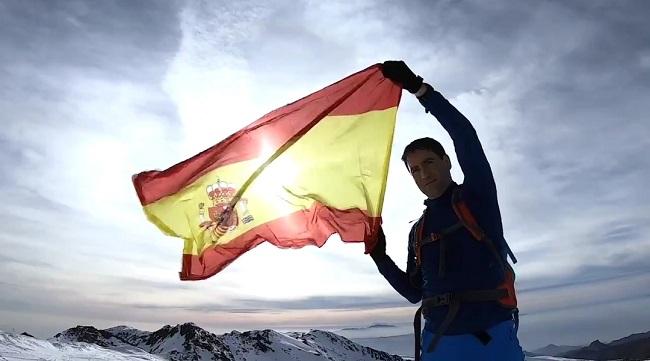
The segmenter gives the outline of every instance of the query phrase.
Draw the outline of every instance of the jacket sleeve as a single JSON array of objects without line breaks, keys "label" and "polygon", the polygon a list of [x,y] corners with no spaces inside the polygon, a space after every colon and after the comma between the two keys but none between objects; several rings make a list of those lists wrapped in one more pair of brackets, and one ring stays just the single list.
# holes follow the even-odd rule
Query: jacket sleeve
[{"label": "jacket sleeve", "polygon": [[422,289],[411,284],[409,275],[413,274],[415,270],[415,257],[413,248],[409,243],[408,252],[407,271],[405,272],[400,269],[387,254],[382,257],[374,260],[379,271],[394,289],[411,303],[418,303],[422,298]]},{"label": "jacket sleeve", "polygon": [[456,154],[465,178],[463,183],[464,187],[469,189],[474,195],[480,198],[496,196],[496,188],[491,169],[475,130],[467,118],[462,114],[439,93],[427,84],[427,90],[419,99],[420,103],[425,107],[426,111],[434,115],[443,127],[448,133],[453,141]]}]

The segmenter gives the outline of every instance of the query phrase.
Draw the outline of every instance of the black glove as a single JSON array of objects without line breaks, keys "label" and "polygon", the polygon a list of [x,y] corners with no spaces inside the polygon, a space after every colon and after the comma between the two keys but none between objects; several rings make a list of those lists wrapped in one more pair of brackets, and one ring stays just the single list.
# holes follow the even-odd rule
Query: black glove
[{"label": "black glove", "polygon": [[411,70],[402,60],[398,61],[385,61],[382,65],[382,75],[398,84],[411,93],[416,93],[420,88],[423,82],[423,78],[414,74]]},{"label": "black glove", "polygon": [[370,255],[374,260],[380,259],[386,256],[386,242],[385,235],[383,231],[382,227],[379,227],[376,244]]}]

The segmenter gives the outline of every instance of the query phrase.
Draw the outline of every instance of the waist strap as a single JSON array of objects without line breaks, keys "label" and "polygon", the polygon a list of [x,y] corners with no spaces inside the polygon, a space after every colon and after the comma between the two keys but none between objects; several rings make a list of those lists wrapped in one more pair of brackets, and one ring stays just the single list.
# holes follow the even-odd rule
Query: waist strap
[{"label": "waist strap", "polygon": [[444,319],[439,326],[426,352],[432,352],[443,335],[448,329],[458,313],[461,303],[472,303],[496,301],[508,295],[507,289],[495,289],[493,290],[485,290],[469,291],[454,293],[448,293],[437,295],[424,299],[421,306],[416,312],[414,320],[415,346],[415,360],[420,361],[421,316],[428,314],[431,308],[437,307],[448,306],[448,311]]}]

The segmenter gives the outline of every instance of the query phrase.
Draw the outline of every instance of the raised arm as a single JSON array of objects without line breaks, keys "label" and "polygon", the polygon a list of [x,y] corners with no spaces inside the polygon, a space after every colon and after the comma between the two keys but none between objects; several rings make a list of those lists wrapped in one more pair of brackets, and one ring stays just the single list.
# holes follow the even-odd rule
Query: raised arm
[{"label": "raised arm", "polygon": [[495,183],[491,169],[479,139],[475,130],[467,118],[461,113],[446,99],[442,95],[427,84],[423,84],[423,94],[418,98],[421,104],[425,107],[426,111],[434,115],[443,127],[449,134],[453,141],[456,154],[465,178],[463,184],[478,196],[491,195],[496,193]]},{"label": "raised arm", "polygon": [[467,118],[462,114],[446,99],[429,85],[423,82],[422,78],[414,74],[403,61],[388,61],[383,63],[383,72],[386,77],[403,86],[403,88],[416,95],[426,111],[434,115],[453,140],[455,151],[465,178],[463,183],[465,188],[469,190],[480,198],[496,196],[496,188],[491,169],[475,130]]}]

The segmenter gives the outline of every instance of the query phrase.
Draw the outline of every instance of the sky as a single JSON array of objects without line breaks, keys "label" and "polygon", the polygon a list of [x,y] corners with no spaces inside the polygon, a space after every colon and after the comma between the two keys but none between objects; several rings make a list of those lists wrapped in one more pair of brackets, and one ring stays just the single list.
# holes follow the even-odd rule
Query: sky
[{"label": "sky", "polygon": [[[344,244],[334,235],[325,246],[283,251],[265,243],[245,254],[213,278],[195,283],[178,280],[183,241],[165,236],[146,220],[131,182],[131,175],[150,169],[164,169],[207,148],[270,111],[305,96],[370,65],[390,59],[402,59],[470,119],[478,133],[495,175],[506,238],[520,261],[515,267],[522,316],[519,338],[529,350],[549,343],[581,345],[595,339],[610,340],[650,329],[650,194],[645,186],[650,172],[650,101],[650,3],[643,1],[317,1],[40,1],[1,0],[0,9],[0,329],[48,337],[77,324],[104,328],[122,324],[153,331],[164,325],[191,322],[215,332],[271,328],[276,330],[355,327],[387,322],[409,330],[415,308],[391,289],[359,244]],[[430,135],[450,150],[454,148],[446,132],[406,91],[399,110],[383,215],[388,254],[404,269],[409,222],[421,215],[423,197],[400,162],[401,149],[413,139]],[[462,172],[453,156],[453,179],[462,183]]]}]

